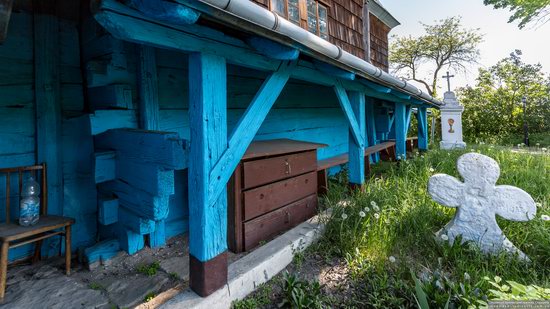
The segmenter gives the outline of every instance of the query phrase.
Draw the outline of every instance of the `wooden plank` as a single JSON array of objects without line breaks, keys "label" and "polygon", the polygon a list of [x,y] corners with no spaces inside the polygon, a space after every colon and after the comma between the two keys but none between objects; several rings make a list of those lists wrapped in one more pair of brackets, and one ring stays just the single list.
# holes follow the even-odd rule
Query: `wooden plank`
[{"label": "wooden plank", "polygon": [[88,87],[88,98],[91,110],[112,109],[134,109],[132,98],[132,89],[130,85],[124,84],[115,84],[111,85],[96,87]]},{"label": "wooden plank", "polygon": [[156,221],[155,223],[155,227],[154,232],[150,233],[149,236],[149,246],[152,248],[156,248],[164,246],[166,243],[167,236],[166,233],[166,227],[165,220],[160,220],[162,221]]},{"label": "wooden plank", "polygon": [[109,225],[118,222],[119,213],[118,208],[119,210],[119,202],[117,198],[107,198],[103,197],[98,199],[98,222],[103,225]]},{"label": "wooden plank", "polygon": [[134,161],[123,157],[116,162],[116,178],[123,181],[136,188],[156,196],[165,196],[174,194],[174,171],[161,168],[156,165],[149,163],[143,164],[145,163]]},{"label": "wooden plank", "polygon": [[244,175],[243,186],[244,189],[250,188],[266,184],[272,182],[292,177],[316,170],[316,151],[308,151],[301,153],[274,157],[262,160],[256,160],[245,162],[243,164]]},{"label": "wooden plank", "polygon": [[138,122],[136,112],[135,110],[98,110],[89,115],[91,126],[91,135],[97,135],[112,129],[131,128],[138,128]]},{"label": "wooden plank", "polygon": [[143,164],[152,164],[166,169],[177,170],[183,169],[187,167],[187,153],[185,144],[176,133],[130,129],[115,129],[103,133],[95,137],[95,145],[96,149],[115,150],[117,154],[117,161],[123,161],[130,160],[134,162],[139,162]]},{"label": "wooden plank", "polygon": [[61,151],[57,148],[61,143],[61,114],[59,74],[59,24],[55,15],[56,9],[55,1],[44,1],[34,0],[33,4],[34,14],[34,55],[36,118],[36,142],[37,162],[45,162],[48,166],[47,180],[48,188],[48,205],[50,214],[63,214],[63,197],[62,190],[63,180]]},{"label": "wooden plank", "polygon": [[95,158],[95,173],[94,171],[95,179],[95,184],[100,183],[108,181],[115,180],[116,176],[116,151],[101,151],[94,154]]},{"label": "wooden plank", "polygon": [[151,220],[152,219],[143,218],[136,214],[128,210],[121,206],[119,209],[118,219],[119,223],[123,225],[126,228],[138,234],[142,235],[149,234],[155,231],[155,221]]},{"label": "wooden plank", "polygon": [[317,187],[317,173],[316,171],[285,180],[266,185],[261,187],[249,190],[243,192],[244,208],[244,220],[248,221],[262,215],[310,195],[316,193]]},{"label": "wooden plank", "polygon": [[349,97],[351,108],[359,127],[360,135],[363,139],[363,143],[357,143],[354,138],[353,134],[350,130],[348,139],[349,155],[349,183],[354,186],[362,186],[365,178],[365,167],[364,150],[366,141],[365,137],[366,133],[365,97],[364,93],[356,92],[350,92]]},{"label": "wooden plank", "polygon": [[238,122],[230,136],[227,147],[218,161],[213,168],[210,174],[210,193],[209,206],[212,206],[216,199],[226,187],[228,180],[252,141],[276,100],[289,79],[292,72],[295,66],[296,62],[281,62],[279,69],[275,72],[271,74],[258,91],[252,102]]},{"label": "wooden plank", "polygon": [[109,239],[111,240],[106,240],[99,242],[91,247],[84,249],[84,256],[87,263],[90,264],[97,262],[104,262],[116,256],[120,250],[120,242],[116,239]]},{"label": "wooden plank", "polygon": [[[242,160],[246,160],[260,157],[273,156],[295,152],[299,152],[320,149],[318,148],[328,147],[327,144],[314,143],[288,139],[280,138],[282,139],[273,139],[262,141],[255,141],[250,144],[242,158]],[[283,124],[287,127],[288,128],[287,124]]]},{"label": "wooden plank", "polygon": [[244,249],[249,250],[258,245],[261,241],[268,240],[281,232],[289,229],[305,221],[316,213],[317,203],[317,195],[315,194],[301,200],[269,213],[265,215],[244,223]]},{"label": "wooden plank", "polygon": [[[190,281],[191,288],[200,295],[204,296],[212,293],[227,283],[227,200],[226,187],[227,179],[223,184],[223,188],[215,197],[211,191],[211,171],[216,161],[221,157],[227,146],[227,118],[226,63],[224,58],[206,53],[192,53],[189,58],[190,108],[189,113],[191,137],[190,142],[190,164],[188,172],[189,196],[189,248],[191,264]],[[211,205],[210,199],[214,200]]]},{"label": "wooden plank", "polygon": [[140,106],[140,128],[148,130],[159,130],[159,107],[158,86],[157,69],[155,49],[152,47],[143,45],[139,47],[139,78],[138,83]]}]

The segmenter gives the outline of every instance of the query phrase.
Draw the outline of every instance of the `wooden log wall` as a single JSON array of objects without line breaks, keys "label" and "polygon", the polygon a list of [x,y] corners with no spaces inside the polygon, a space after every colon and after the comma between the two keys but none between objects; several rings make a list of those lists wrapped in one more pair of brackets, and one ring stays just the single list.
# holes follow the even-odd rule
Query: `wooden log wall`
[{"label": "wooden log wall", "polygon": [[[48,170],[58,168],[60,180],[57,185],[59,194],[50,200],[49,209],[53,212],[76,218],[77,223],[73,228],[73,248],[93,244],[96,233],[96,193],[91,171],[92,140],[85,127],[90,125],[80,118],[84,109],[82,77],[80,65],[78,22],[79,8],[78,1],[64,0],[55,0],[54,13],[49,15],[55,26],[49,30],[54,40],[60,44],[55,48],[50,48],[45,56],[56,61],[51,63],[50,68],[55,70],[55,88],[50,88],[51,81],[37,90],[54,89],[55,104],[59,104],[59,109],[46,111],[49,115],[37,114],[37,100],[42,97],[36,93],[37,74],[41,71],[36,68],[38,59],[33,38],[37,35],[33,26],[33,14],[37,12],[31,0],[21,0],[14,3],[6,40],[0,47],[0,117],[0,167],[10,167],[36,164],[45,159],[38,157],[39,148],[46,146],[37,140],[38,123],[46,116],[54,120],[59,128],[56,134],[57,143],[49,150],[59,155],[59,160],[48,162]],[[29,254],[31,246],[24,246],[10,251],[10,260],[21,258]],[[15,185],[12,189],[12,220],[19,216],[17,190]],[[59,241],[54,240],[44,246],[44,253],[53,254],[58,252]],[[4,206],[5,177],[0,176],[0,208]],[[0,211],[0,220],[4,220],[4,211]],[[49,185],[56,185],[53,180]]]}]

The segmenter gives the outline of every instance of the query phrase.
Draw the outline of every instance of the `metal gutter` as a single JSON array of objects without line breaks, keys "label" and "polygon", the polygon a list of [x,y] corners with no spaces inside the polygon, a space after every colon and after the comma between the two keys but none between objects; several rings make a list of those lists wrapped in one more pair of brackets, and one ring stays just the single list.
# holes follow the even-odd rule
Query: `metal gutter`
[{"label": "metal gutter", "polygon": [[[213,12],[211,8],[202,13],[209,14],[228,22],[237,27],[243,27],[243,20],[251,23],[262,28],[272,34],[280,34],[322,55],[343,65],[348,70],[358,74],[366,79],[377,82],[408,94],[426,103],[435,107],[443,106],[442,102],[436,99],[407,82],[391,75],[364,60],[353,55],[345,51],[339,47],[315,35],[249,0],[195,0],[190,2],[201,2],[222,11],[227,14],[238,17],[237,19],[231,18],[225,18],[220,13]],[[188,0],[174,0],[177,2],[190,5]],[[190,6],[197,7],[196,5]]]}]

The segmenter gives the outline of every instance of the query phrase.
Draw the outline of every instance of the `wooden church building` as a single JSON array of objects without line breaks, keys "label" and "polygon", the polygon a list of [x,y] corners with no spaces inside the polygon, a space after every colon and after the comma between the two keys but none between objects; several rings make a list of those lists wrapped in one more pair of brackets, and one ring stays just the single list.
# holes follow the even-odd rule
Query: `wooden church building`
[{"label": "wooden church building", "polygon": [[[406,159],[408,132],[413,116],[418,124],[418,149],[428,149],[427,114],[429,108],[439,108],[441,102],[404,81],[388,74],[388,32],[400,23],[375,0],[0,0],[0,222],[2,290],[5,286],[5,270],[9,262],[37,254],[45,256],[67,249],[75,253],[104,241],[133,255],[145,246],[162,247],[169,238],[186,233],[189,239],[191,288],[203,297],[222,287],[227,280],[227,251],[250,251],[262,241],[314,215],[318,192],[326,189],[326,169],[348,163],[350,185],[362,186],[368,165],[378,162],[380,152],[391,148],[398,161]],[[52,225],[23,229],[17,225],[22,173],[20,167],[34,167],[43,172],[42,215],[73,219]],[[90,260],[110,257],[89,255]],[[32,241],[15,241],[33,235]],[[60,249],[59,236],[66,238]],[[37,241],[42,249],[34,250]]]}]

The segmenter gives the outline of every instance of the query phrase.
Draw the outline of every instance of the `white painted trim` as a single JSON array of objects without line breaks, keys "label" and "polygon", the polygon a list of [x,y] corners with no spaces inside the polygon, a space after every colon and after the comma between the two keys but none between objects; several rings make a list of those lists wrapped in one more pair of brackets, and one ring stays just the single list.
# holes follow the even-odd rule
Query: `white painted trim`
[{"label": "white painted trim", "polygon": [[319,222],[319,215],[301,224],[233,263],[228,267],[228,283],[221,289],[204,299],[189,289],[184,291],[176,296],[166,303],[159,307],[163,309],[190,308],[202,308],[207,309],[230,308],[232,301],[243,299],[251,293],[260,285],[266,282],[283,270],[291,263],[296,252],[302,251],[314,242],[319,238],[324,229],[324,224]]}]

